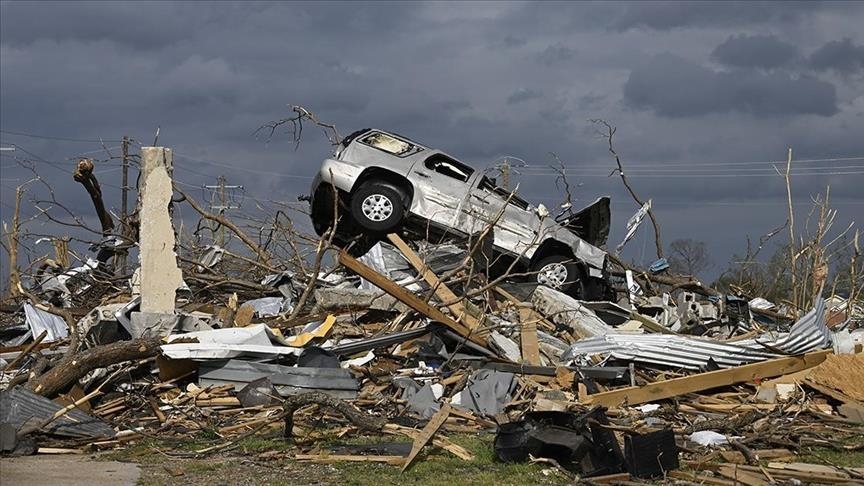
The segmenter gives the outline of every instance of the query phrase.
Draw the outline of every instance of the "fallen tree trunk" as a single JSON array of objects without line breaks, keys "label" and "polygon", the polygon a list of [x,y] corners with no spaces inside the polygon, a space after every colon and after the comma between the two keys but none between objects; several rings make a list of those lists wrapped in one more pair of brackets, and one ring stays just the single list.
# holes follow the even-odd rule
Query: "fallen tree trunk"
[{"label": "fallen tree trunk", "polygon": [[[699,281],[691,277],[685,276],[678,276],[663,274],[653,274],[643,269],[637,268],[627,264],[611,254],[608,257],[612,263],[626,270],[630,270],[634,273],[636,277],[640,277],[649,282],[672,287],[670,292],[678,289],[682,289],[697,293],[706,296],[723,296],[723,293],[713,288],[704,285]],[[611,271],[612,274],[618,276],[624,276],[624,272]]]},{"label": "fallen tree trunk", "polygon": [[293,433],[293,415],[296,410],[306,405],[315,404],[333,409],[337,411],[344,416],[353,424],[362,429],[373,431],[379,430],[385,425],[386,420],[370,415],[358,410],[351,405],[344,401],[321,392],[310,392],[286,397],[283,403],[284,417],[284,437],[290,439]]},{"label": "fallen tree trunk", "polygon": [[156,355],[159,351],[162,337],[157,336],[135,340],[118,342],[93,348],[78,354],[67,356],[62,359],[48,372],[31,380],[26,387],[35,393],[50,398],[51,398],[69,387],[76,381],[92,370],[127,361],[148,358]]}]

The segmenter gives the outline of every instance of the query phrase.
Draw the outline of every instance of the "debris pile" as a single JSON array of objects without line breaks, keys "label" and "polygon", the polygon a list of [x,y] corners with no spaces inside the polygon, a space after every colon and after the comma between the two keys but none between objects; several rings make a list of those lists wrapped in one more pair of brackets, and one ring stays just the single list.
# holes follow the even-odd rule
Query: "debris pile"
[{"label": "debris pile", "polygon": [[[584,302],[552,288],[516,279],[494,279],[476,270],[474,244],[416,242],[391,232],[361,257],[338,249],[330,272],[321,271],[326,235],[319,240],[316,265],[292,271],[269,262],[263,246],[241,239],[252,252],[245,274],[224,270],[223,263],[234,250],[210,244],[177,258],[169,211],[171,183],[163,164],[170,164],[170,150],[146,151],[141,208],[140,268],[120,285],[105,286],[105,259],[72,269],[54,268],[27,286],[16,275],[13,296],[2,305],[0,451],[19,454],[65,449],[110,450],[147,438],[210,434],[212,446],[170,454],[199,456],[230,451],[242,438],[275,432],[297,443],[290,456],[303,462],[374,461],[409,469],[428,445],[470,462],[472,453],[448,439],[449,434],[484,434],[499,461],[540,463],[570,477],[610,482],[662,477],[708,484],[765,484],[788,481],[850,483],[864,481],[864,469],[808,465],[797,460],[810,445],[861,451],[864,422],[864,322],[859,303],[817,295],[804,311],[756,297],[684,290],[656,291],[638,285],[639,272],[621,265],[620,300]],[[413,441],[412,447],[338,448],[317,439],[360,433],[405,436]]]}]

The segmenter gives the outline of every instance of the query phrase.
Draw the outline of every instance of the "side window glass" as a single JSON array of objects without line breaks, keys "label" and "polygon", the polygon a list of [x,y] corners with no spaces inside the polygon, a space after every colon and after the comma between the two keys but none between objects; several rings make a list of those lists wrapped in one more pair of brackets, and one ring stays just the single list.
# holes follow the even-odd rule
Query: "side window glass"
[{"label": "side window glass", "polygon": [[458,180],[466,183],[474,171],[469,167],[448,157],[439,154],[429,157],[424,163],[426,168],[441,174]]}]

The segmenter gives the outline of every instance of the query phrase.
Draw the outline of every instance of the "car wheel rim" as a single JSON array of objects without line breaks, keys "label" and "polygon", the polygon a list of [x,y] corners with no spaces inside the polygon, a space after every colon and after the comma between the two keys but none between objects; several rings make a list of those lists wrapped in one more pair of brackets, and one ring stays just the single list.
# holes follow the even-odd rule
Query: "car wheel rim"
[{"label": "car wheel rim", "polygon": [[539,271],[537,277],[538,283],[556,288],[563,286],[567,282],[568,276],[568,271],[565,265],[561,263],[551,263],[542,267]]},{"label": "car wheel rim", "polygon": [[387,196],[380,194],[372,194],[364,199],[361,206],[363,214],[366,218],[372,221],[379,222],[387,220],[393,213],[393,203]]}]

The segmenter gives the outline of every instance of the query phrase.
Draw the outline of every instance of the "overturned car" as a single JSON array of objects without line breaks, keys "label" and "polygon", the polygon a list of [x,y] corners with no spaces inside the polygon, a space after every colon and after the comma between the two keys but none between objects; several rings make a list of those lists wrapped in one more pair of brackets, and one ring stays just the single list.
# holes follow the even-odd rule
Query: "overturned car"
[{"label": "overturned car", "polygon": [[495,180],[440,151],[423,146],[402,136],[375,129],[364,129],[349,135],[338,146],[333,157],[325,160],[314,179],[311,190],[311,217],[316,232],[321,235],[333,225],[334,214],[338,216],[337,241],[344,243],[359,236],[374,240],[388,232],[401,231],[417,237],[468,237],[479,234],[491,226],[492,246],[498,262],[510,262],[506,268],[518,267],[521,273],[530,275],[538,282],[587,300],[609,299],[614,296],[606,274],[607,253],[599,247],[605,245],[609,228],[609,199],[604,197],[578,213],[564,212],[552,218],[545,209],[539,210],[513,193],[497,185]]}]

